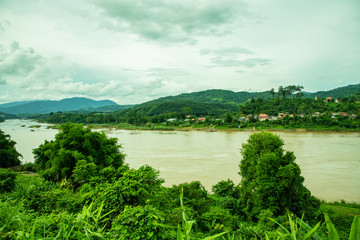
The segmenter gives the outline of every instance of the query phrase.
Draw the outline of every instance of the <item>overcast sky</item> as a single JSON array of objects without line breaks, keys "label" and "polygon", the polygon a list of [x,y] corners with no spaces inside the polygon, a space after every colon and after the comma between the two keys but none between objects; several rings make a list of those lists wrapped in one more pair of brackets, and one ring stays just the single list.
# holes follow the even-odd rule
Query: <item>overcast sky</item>
[{"label": "overcast sky", "polygon": [[50,0],[0,0],[0,103],[16,101],[44,99],[57,100],[70,97],[81,96],[99,100],[110,99],[120,104],[134,104],[165,96],[210,89],[226,89],[236,91],[263,91],[289,85],[303,85],[305,91],[329,90],[338,87],[360,83],[360,0],[216,0]]}]

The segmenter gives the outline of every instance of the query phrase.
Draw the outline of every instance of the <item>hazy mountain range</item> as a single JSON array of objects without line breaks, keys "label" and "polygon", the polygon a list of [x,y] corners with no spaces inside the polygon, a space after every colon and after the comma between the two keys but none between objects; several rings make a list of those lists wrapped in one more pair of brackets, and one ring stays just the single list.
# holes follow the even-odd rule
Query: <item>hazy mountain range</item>
[{"label": "hazy mountain range", "polygon": [[102,100],[98,101],[87,98],[79,97],[75,97],[73,98],[69,98],[58,101],[52,101],[48,100],[40,101],[31,101],[15,102],[0,104],[0,112],[12,114],[41,114],[53,112],[64,111],[77,111],[81,110],[81,112],[97,111],[102,112],[111,111],[115,111],[126,107],[124,107],[110,100]]},{"label": "hazy mountain range", "polygon": [[[0,112],[11,114],[44,114],[52,112],[64,111],[81,112],[112,112],[124,109],[139,111],[152,115],[169,111],[178,112],[185,106],[191,106],[194,112],[200,112],[212,110],[217,111],[221,109],[236,109],[236,105],[246,101],[252,98],[256,98],[262,96],[265,98],[271,98],[269,91],[259,92],[235,92],[227,90],[214,89],[197,92],[180,94],[181,95],[163,97],[137,105],[120,105],[110,100],[102,100],[98,101],[87,98],[77,97],[64,99],[59,101],[52,101],[48,100],[42,101],[25,101],[0,104]],[[319,98],[331,97],[335,98],[344,97],[360,93],[360,84],[356,84],[338,88],[328,91],[319,91],[314,93],[304,92],[304,97],[315,98],[315,96]]]}]

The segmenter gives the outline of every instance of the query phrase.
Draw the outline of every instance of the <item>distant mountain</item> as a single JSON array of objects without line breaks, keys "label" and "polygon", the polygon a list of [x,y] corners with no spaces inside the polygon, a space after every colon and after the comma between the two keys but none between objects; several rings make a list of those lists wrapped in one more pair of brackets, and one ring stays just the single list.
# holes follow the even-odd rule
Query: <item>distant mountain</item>
[{"label": "distant mountain", "polygon": [[33,102],[37,102],[35,101],[16,101],[14,102],[7,103],[1,104],[0,105],[0,109],[13,107],[16,106],[25,104]]},{"label": "distant mountain", "polygon": [[106,105],[108,106],[104,106],[95,108],[88,108],[76,110],[70,112],[82,113],[99,112],[105,113],[108,112],[113,112],[124,109],[128,109],[133,107],[137,105]]},{"label": "distant mountain", "polygon": [[5,104],[0,105],[0,111],[11,114],[41,114],[53,112],[64,111],[72,111],[81,109],[94,108],[117,105],[116,103],[110,100],[102,100],[98,101],[86,98],[78,97],[69,98],[58,101],[36,101],[21,103],[17,102]]}]

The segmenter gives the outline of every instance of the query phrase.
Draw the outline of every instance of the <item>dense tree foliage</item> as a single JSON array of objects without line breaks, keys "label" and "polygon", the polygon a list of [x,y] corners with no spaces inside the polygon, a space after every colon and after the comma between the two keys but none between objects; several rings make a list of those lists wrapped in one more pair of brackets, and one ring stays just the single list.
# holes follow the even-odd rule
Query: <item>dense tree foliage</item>
[{"label": "dense tree foliage", "polygon": [[12,190],[16,187],[15,186],[16,173],[11,170],[7,169],[1,169],[0,167],[0,193],[13,191]]},{"label": "dense tree foliage", "polygon": [[10,135],[6,134],[0,129],[0,167],[3,168],[20,165],[20,157],[22,157],[20,153],[18,153],[15,147],[16,143],[15,141],[11,140]]},{"label": "dense tree foliage", "polygon": [[295,162],[295,157],[293,152],[287,152],[283,150],[284,141],[278,136],[269,132],[253,133],[249,138],[247,142],[242,145],[241,153],[243,157],[240,164],[241,185],[240,192],[240,198],[247,216],[251,218],[258,217],[261,212],[265,210],[269,210],[277,216],[285,213],[287,209],[300,216],[305,210],[312,214],[319,206],[319,202],[312,197],[310,192],[303,184],[304,179],[301,175],[301,171],[299,167]]},{"label": "dense tree foliage", "polygon": [[[290,128],[319,129],[340,130],[360,128],[360,102],[356,95],[341,98],[336,100],[314,99],[302,97],[302,86],[293,86],[281,87],[278,93],[273,89],[268,92],[273,98],[267,98],[261,97],[251,99],[238,107],[236,112],[231,105],[226,105],[197,103],[186,101],[155,101],[140,105],[134,108],[113,113],[53,113],[46,115],[33,116],[40,120],[52,123],[64,123],[68,122],[88,124],[104,124],[122,128],[132,129],[136,128],[155,129],[166,129],[178,127],[190,127],[199,128],[203,127],[220,128],[252,128],[267,129]],[[260,114],[265,114],[274,117],[268,120],[262,121],[256,116]],[[287,115],[285,118],[277,118],[279,114]],[[198,121],[198,117],[205,117],[205,121]]]},{"label": "dense tree foliage", "polygon": [[56,180],[60,180],[64,178],[70,178],[74,179],[74,169],[77,169],[75,179],[79,180],[83,180],[87,173],[95,174],[107,167],[112,167],[116,169],[122,166],[124,161],[124,154],[119,151],[120,146],[117,143],[117,139],[113,138],[107,138],[104,132],[92,132],[90,128],[85,128],[79,124],[74,124],[68,123],[60,126],[60,132],[55,136],[55,140],[50,141],[46,141],[33,151],[38,169],[41,171],[41,175],[47,179]]},{"label": "dense tree foliage", "polygon": [[265,113],[269,115],[277,115],[280,113],[299,114],[303,114],[308,115],[317,112],[323,113],[342,112],[359,114],[360,103],[356,102],[356,98],[348,98],[340,99],[341,102],[337,103],[332,101],[330,102],[324,102],[323,99],[319,100],[312,99],[308,98],[280,98],[270,99],[256,98],[258,99],[253,99],[240,106],[240,113],[247,114],[256,114]]}]

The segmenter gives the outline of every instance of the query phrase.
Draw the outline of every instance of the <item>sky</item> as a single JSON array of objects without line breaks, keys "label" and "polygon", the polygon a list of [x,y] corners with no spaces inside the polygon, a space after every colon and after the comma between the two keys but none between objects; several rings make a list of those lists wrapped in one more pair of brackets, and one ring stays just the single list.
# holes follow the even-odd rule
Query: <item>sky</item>
[{"label": "sky", "polygon": [[301,85],[308,93],[360,83],[360,0],[354,0],[205,0],[51,0],[0,0],[0,103],[31,100],[57,100],[73,97],[86,97],[97,100],[110,99],[119,104],[137,104],[161,97],[211,89],[223,89],[235,91],[264,91],[288,85]]}]

